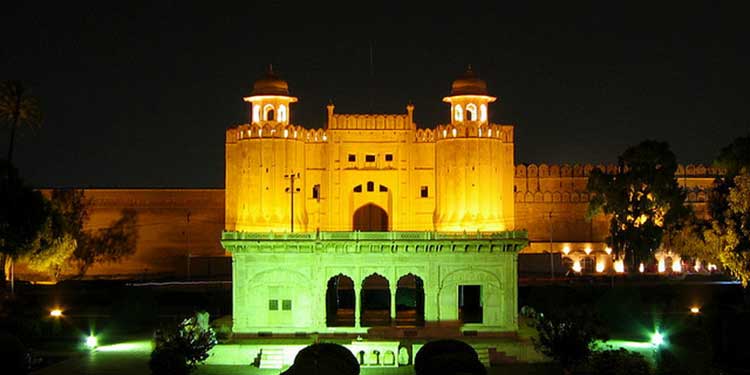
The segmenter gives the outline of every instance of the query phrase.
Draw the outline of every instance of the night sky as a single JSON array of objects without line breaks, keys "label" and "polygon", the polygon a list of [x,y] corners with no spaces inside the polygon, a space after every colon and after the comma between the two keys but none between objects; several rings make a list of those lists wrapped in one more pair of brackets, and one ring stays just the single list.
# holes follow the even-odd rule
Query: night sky
[{"label": "night sky", "polygon": [[[14,159],[26,181],[38,187],[224,187],[224,130],[249,119],[249,109],[243,101],[270,62],[300,100],[292,108],[292,122],[311,128],[324,126],[327,102],[332,99],[338,113],[404,113],[407,102],[413,101],[418,127],[431,127],[448,121],[448,106],[440,100],[449,93],[450,83],[471,64],[500,100],[491,106],[492,122],[516,125],[516,162],[579,163],[613,162],[626,147],[647,139],[668,140],[681,163],[710,162],[721,147],[750,131],[749,108],[750,67],[748,26],[743,9],[686,6],[655,8],[656,1],[625,7],[604,1],[573,8],[567,3],[552,8],[540,2],[533,6],[497,2],[490,8],[462,1],[450,8],[406,6],[398,3],[375,7],[373,2],[350,2],[350,8],[341,8],[329,2],[314,2],[303,10],[290,1],[230,5],[220,2],[157,1],[155,5],[103,1],[80,6],[66,2],[15,2],[3,6],[0,77],[23,80],[40,100],[45,118],[41,128],[20,134]],[[0,152],[7,153],[8,130],[0,131]]]}]

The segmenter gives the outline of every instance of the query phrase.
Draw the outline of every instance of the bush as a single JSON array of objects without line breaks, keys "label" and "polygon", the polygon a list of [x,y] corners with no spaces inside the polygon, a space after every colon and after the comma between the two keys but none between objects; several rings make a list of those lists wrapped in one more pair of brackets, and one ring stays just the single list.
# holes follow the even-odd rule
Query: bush
[{"label": "bush", "polygon": [[606,335],[602,329],[602,325],[594,314],[584,307],[567,310],[559,310],[551,314],[538,313],[533,308],[523,307],[522,314],[530,319],[529,325],[537,331],[538,337],[531,337],[536,350],[559,363],[565,370],[569,370],[587,361],[591,354],[593,343],[597,340],[606,339]]},{"label": "bush", "polygon": [[165,332],[160,330],[155,333],[155,348],[152,353],[149,364],[152,374],[159,375],[163,374],[178,375],[187,374],[208,358],[209,352],[217,343],[216,336],[212,328],[208,327],[208,314],[204,312],[184,320],[174,329]]},{"label": "bush", "polygon": [[628,351],[624,349],[612,350],[597,351],[592,353],[588,361],[577,370],[576,373],[583,375],[650,375],[652,372],[649,364],[641,354]]}]

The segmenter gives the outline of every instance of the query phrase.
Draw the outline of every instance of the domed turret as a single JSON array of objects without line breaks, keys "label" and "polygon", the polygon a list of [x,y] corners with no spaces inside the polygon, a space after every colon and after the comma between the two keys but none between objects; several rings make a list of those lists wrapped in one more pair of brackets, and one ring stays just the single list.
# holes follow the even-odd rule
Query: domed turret
[{"label": "domed turret", "polygon": [[271,64],[264,77],[255,82],[251,96],[244,98],[244,101],[251,103],[251,123],[256,124],[271,122],[283,124],[285,125],[290,123],[290,116],[289,109],[290,103],[297,102],[297,98],[290,96],[287,82],[274,73]]},{"label": "domed turret", "polygon": [[469,65],[466,72],[459,78],[453,81],[451,89],[451,95],[443,98],[443,101],[451,104],[451,124],[470,122],[484,124],[488,124],[488,104],[493,102],[497,99],[489,95],[486,82],[478,78]]},{"label": "domed turret", "polygon": [[265,76],[255,82],[251,95],[255,96],[258,95],[278,95],[289,96],[288,83],[273,72],[272,64],[266,72]]},{"label": "domed turret", "polygon": [[487,86],[486,82],[478,78],[478,77],[469,66],[466,72],[459,78],[453,81],[451,91],[451,96],[466,95],[488,95]]}]

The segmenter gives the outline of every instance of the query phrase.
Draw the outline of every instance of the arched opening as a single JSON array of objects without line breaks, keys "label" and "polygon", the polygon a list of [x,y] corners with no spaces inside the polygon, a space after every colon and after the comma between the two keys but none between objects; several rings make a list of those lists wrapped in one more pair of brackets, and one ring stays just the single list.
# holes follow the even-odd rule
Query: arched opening
[{"label": "arched opening", "polygon": [[355,326],[355,294],[353,280],[346,275],[340,274],[329,279],[326,294],[326,323],[328,327],[336,327],[340,326],[351,327]]},{"label": "arched opening", "polygon": [[353,230],[358,231],[382,231],[380,232],[388,231],[388,216],[387,212],[378,206],[370,203],[361,207],[354,212],[353,221]]},{"label": "arched opening", "polygon": [[279,105],[278,110],[278,120],[279,122],[283,122],[286,121],[287,117],[287,115],[286,106],[282,104],[283,105]]},{"label": "arched opening", "polygon": [[[487,122],[487,117],[488,119],[487,112],[487,107],[485,104],[481,104],[480,107],[480,121],[483,122]],[[488,135],[491,136],[491,133]]]},{"label": "arched opening", "polygon": [[424,326],[424,286],[421,278],[412,274],[408,274],[400,278],[397,283],[396,298],[396,326]]},{"label": "arched opening", "polygon": [[275,114],[273,109],[271,109],[266,112],[266,120],[269,121],[274,121],[274,118]]},{"label": "arched opening", "polygon": [[476,121],[477,117],[477,108],[475,104],[471,103],[466,106],[466,120],[469,121]]},{"label": "arched opening", "polygon": [[463,110],[461,105],[459,104],[457,104],[454,108],[454,118],[456,122],[460,122],[463,121]]},{"label": "arched opening", "polygon": [[588,256],[583,259],[582,263],[583,269],[583,273],[590,274],[594,273],[595,271],[595,261],[594,257]]},{"label": "arched opening", "polygon": [[390,292],[388,280],[383,276],[376,274],[372,274],[363,280],[361,292],[361,326],[365,327],[380,326],[389,326],[391,322],[390,315]]}]

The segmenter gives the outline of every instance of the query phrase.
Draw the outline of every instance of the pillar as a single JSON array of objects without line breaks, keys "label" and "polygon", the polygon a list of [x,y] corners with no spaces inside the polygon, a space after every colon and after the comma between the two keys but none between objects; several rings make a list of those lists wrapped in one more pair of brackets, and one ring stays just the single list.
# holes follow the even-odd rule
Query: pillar
[{"label": "pillar", "polygon": [[397,287],[395,288],[393,287],[393,283],[389,282],[390,302],[390,315],[391,325],[395,325],[396,317],[396,295]]},{"label": "pillar", "polygon": [[355,298],[355,312],[354,310],[355,318],[355,328],[361,328],[360,322],[361,308],[361,284],[357,281],[353,281],[354,286]]}]

